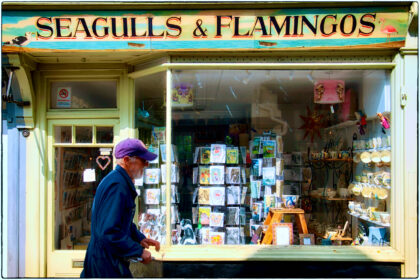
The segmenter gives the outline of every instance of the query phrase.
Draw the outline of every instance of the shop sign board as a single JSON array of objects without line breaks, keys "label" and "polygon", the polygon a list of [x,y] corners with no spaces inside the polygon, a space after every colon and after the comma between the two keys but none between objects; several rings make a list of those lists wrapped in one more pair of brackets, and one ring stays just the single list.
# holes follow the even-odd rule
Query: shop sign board
[{"label": "shop sign board", "polygon": [[2,20],[2,52],[33,51],[97,51],[120,50],[124,51],[155,50],[235,50],[315,48],[398,48],[404,46],[408,25],[408,7],[353,7],[348,8],[281,9],[269,10],[214,10],[196,11],[192,10],[126,11],[3,11]]}]

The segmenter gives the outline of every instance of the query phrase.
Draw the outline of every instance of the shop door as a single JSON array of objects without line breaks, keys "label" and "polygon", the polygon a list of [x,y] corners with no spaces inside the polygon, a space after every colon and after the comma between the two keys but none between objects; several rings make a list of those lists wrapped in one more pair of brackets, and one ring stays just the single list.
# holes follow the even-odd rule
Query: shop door
[{"label": "shop door", "polygon": [[47,277],[79,277],[83,267],[83,263],[86,251],[90,238],[90,227],[91,209],[95,192],[102,178],[112,171],[115,165],[113,161],[112,152],[114,144],[118,142],[119,126],[119,120],[55,120],[49,122],[48,131],[48,177],[47,200]]}]

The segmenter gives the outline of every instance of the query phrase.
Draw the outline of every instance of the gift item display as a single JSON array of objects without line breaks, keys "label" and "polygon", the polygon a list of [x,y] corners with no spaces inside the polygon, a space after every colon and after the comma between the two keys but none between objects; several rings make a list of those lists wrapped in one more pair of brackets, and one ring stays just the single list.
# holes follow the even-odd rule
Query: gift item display
[{"label": "gift item display", "polygon": [[[386,70],[180,70],[172,71],[175,90],[181,82],[188,85],[188,106],[173,105],[172,109],[171,148],[172,162],[166,162],[165,128],[145,127],[154,121],[164,119],[165,108],[153,105],[148,118],[142,117],[141,130],[150,130],[151,141],[150,149],[160,153],[159,162],[151,162],[144,174],[144,188],[142,195],[148,213],[156,213],[162,206],[167,164],[171,164],[171,196],[172,243],[184,245],[215,245],[270,244],[278,246],[307,245],[388,246],[391,234],[391,155],[390,72]],[[139,94],[140,103],[152,104],[159,93],[150,81],[142,80],[143,96]],[[150,219],[151,224],[158,224],[161,218]]]}]

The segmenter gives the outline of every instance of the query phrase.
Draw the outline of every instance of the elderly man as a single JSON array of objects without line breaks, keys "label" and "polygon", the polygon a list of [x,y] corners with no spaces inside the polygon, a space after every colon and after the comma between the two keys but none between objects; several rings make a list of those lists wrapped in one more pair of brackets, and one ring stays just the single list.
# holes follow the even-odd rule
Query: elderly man
[{"label": "elderly man", "polygon": [[134,179],[141,177],[143,174],[143,169],[148,166],[148,161],[154,160],[157,156],[147,150],[142,141],[135,139],[126,139],[117,144],[114,151],[115,158],[117,159],[117,167],[105,177],[99,185],[95,196],[92,208],[91,235],[91,239],[86,254],[84,265],[84,269],[80,276],[84,278],[109,278],[113,277],[122,278],[133,278],[129,268],[129,258],[142,258],[142,263],[147,264],[151,262],[151,253],[145,249],[153,245],[158,252],[161,246],[158,241],[146,238],[143,234],[139,232],[135,225],[132,221],[135,213],[135,199],[137,195],[134,185]]}]

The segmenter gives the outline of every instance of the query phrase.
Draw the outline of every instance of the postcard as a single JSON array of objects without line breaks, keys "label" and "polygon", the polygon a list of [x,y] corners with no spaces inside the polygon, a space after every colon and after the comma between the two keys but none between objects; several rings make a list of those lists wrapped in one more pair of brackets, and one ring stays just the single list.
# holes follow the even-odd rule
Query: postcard
[{"label": "postcard", "polygon": [[225,242],[225,233],[223,232],[217,232],[211,231],[209,235],[210,237],[210,244],[213,245],[223,245]]},{"label": "postcard", "polygon": [[156,143],[160,143],[165,142],[165,138],[166,132],[165,134],[166,128],[167,127],[153,127],[152,135],[155,140]]},{"label": "postcard", "polygon": [[265,186],[275,185],[275,167],[264,167],[263,169],[262,167],[263,179],[262,184]]},{"label": "postcard", "polygon": [[212,212],[210,214],[210,227],[223,227],[224,223],[224,213]]},{"label": "postcard", "polygon": [[275,158],[276,156],[276,141],[274,140],[264,140],[262,141],[263,151],[263,158]]},{"label": "postcard", "polygon": [[246,175],[246,171],[245,169],[247,168],[241,168],[241,180],[243,184],[246,184],[247,182]]},{"label": "postcard", "polygon": [[227,174],[226,178],[227,182],[225,183],[232,184],[240,184],[241,182],[240,171],[240,167],[227,167],[226,170],[227,170]]},{"label": "postcard", "polygon": [[198,174],[198,167],[194,167],[193,170],[192,178],[192,182],[193,184],[197,184]]},{"label": "postcard", "polygon": [[262,170],[263,160],[261,159],[253,159],[252,161],[251,170],[251,174],[254,176],[262,176]]},{"label": "postcard", "polygon": [[[177,172],[178,170],[175,164],[171,164],[171,183],[177,183]],[[166,164],[161,164],[161,179],[162,183],[166,183]]]},{"label": "postcard", "polygon": [[240,228],[238,227],[226,227],[226,244],[233,245],[241,244],[240,243]]},{"label": "postcard", "polygon": [[239,151],[237,147],[227,147],[226,150],[226,164],[238,164],[239,162]]},{"label": "postcard", "polygon": [[198,193],[198,203],[201,205],[208,205],[210,202],[210,188],[208,187],[200,187]]},{"label": "postcard", "polygon": [[240,204],[240,191],[241,191],[239,186],[230,186],[226,188],[227,196],[227,204],[230,205],[235,205]]},{"label": "postcard", "polygon": [[255,221],[261,221],[262,217],[262,211],[263,207],[262,203],[258,202],[254,202],[253,204],[252,202],[252,219]]},{"label": "postcard", "polygon": [[210,184],[224,184],[225,175],[224,171],[225,167],[222,165],[218,165],[220,166],[214,165],[216,166],[210,166]]},{"label": "postcard", "polygon": [[241,207],[240,209],[239,216],[240,224],[242,225],[246,225],[246,209],[245,207]]},{"label": "postcard", "polygon": [[225,204],[225,187],[210,187],[210,205],[215,206],[224,206]]},{"label": "postcard", "polygon": [[193,162],[193,164],[197,164],[198,162],[198,157],[200,154],[200,147],[196,147],[195,150]]},{"label": "postcard", "polygon": [[159,168],[148,168],[144,170],[144,183],[147,184],[159,184],[159,180],[160,170]]},{"label": "postcard", "polygon": [[200,166],[199,169],[200,176],[199,183],[201,185],[206,185],[210,184],[210,168],[206,166]]},{"label": "postcard", "polygon": [[246,164],[247,151],[246,146],[240,146],[241,160],[241,164]]},{"label": "postcard", "polygon": [[213,144],[211,145],[211,149],[210,162],[213,163],[225,163],[226,161],[226,145],[222,144]]},{"label": "postcard", "polygon": [[245,204],[245,200],[247,193],[247,189],[249,188],[245,187],[242,187],[241,200],[241,204]]},{"label": "postcard", "polygon": [[210,219],[211,207],[199,207],[199,224],[204,225],[209,225],[210,221]]},{"label": "postcard", "polygon": [[153,153],[157,155],[157,156],[153,161],[149,161],[149,163],[155,164],[153,163],[159,163],[159,146],[153,145],[149,145],[148,150],[148,151]]},{"label": "postcard", "polygon": [[273,195],[265,195],[264,198],[264,214],[266,217],[269,212],[270,208],[274,208],[276,203],[276,197]]},{"label": "postcard", "polygon": [[200,150],[200,163],[203,164],[210,164],[211,147],[201,147]]},{"label": "postcard", "polygon": [[239,216],[240,208],[238,207],[227,207],[227,222],[225,222],[229,225],[239,225]]},{"label": "postcard", "polygon": [[254,137],[253,141],[252,142],[252,154],[255,155],[260,154],[261,138],[259,137]]},{"label": "postcard", "polygon": [[259,199],[261,196],[261,186],[262,182],[258,180],[254,181],[251,181],[250,185],[251,191],[251,198],[255,199]]},{"label": "postcard", "polygon": [[200,229],[201,243],[202,244],[206,245],[211,244],[210,240],[210,236],[211,228],[209,227],[203,227]]}]

